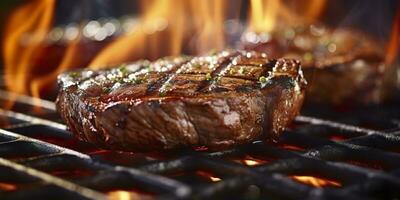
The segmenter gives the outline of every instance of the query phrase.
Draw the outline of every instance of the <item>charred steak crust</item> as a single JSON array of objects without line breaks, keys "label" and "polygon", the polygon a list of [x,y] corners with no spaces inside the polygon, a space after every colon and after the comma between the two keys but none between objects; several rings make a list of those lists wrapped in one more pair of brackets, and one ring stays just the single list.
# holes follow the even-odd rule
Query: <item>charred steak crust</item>
[{"label": "charred steak crust", "polygon": [[60,90],[56,104],[59,112],[72,132],[83,140],[88,141],[109,149],[132,151],[148,151],[170,149],[187,146],[192,147],[205,146],[211,149],[219,149],[256,140],[269,138],[276,139],[279,135],[298,113],[303,102],[305,81],[298,61],[285,59],[269,60],[265,54],[241,51],[224,51],[200,57],[186,57],[164,58],[153,62],[141,61],[111,69],[99,71],[86,70],[61,74],[58,79]]}]

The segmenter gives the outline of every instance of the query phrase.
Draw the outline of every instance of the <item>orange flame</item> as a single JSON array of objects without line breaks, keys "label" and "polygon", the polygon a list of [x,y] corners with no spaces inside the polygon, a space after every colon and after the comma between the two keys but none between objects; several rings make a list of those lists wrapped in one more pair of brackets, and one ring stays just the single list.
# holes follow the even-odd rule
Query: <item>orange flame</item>
[{"label": "orange flame", "polygon": [[[208,51],[211,49],[222,49],[224,45],[223,25],[225,9],[225,0],[219,0],[215,1],[211,0],[200,1],[190,0],[178,0],[172,4],[172,3],[166,0],[161,0],[157,1],[146,1],[144,8],[144,13],[140,19],[135,31],[120,38],[116,41],[108,46],[91,62],[89,66],[94,69],[100,68],[106,65],[117,64],[128,61],[146,58],[153,59],[169,55],[179,55],[182,51],[183,44],[189,42],[188,38],[194,34],[195,44],[195,52],[198,53]],[[164,30],[157,31],[152,27],[161,22],[169,24]]]},{"label": "orange flame", "polygon": [[34,77],[32,81],[31,80],[30,90],[31,92],[34,97],[40,97],[40,89],[54,82],[55,77],[57,77],[61,72],[65,71],[71,67],[71,66],[75,66],[79,65],[80,61],[76,58],[79,58],[79,54],[80,52],[78,48],[79,46],[79,38],[78,38],[73,41],[72,42],[68,47],[62,60],[58,67],[53,72],[46,74],[42,76]]},{"label": "orange flame", "polygon": [[47,34],[52,25],[55,2],[55,0],[35,0],[23,5],[13,12],[9,19],[9,22],[5,29],[3,52],[4,50],[5,77],[6,87],[10,90],[17,93],[28,93],[27,89],[33,72],[32,62],[44,52],[44,48],[43,44]]},{"label": "orange flame", "polygon": [[5,32],[3,49],[5,61],[5,78],[7,89],[15,93],[30,94],[37,97],[46,89],[54,85],[57,75],[73,67],[88,66],[95,69],[145,58],[150,59],[156,59],[164,56],[181,54],[184,47],[190,53],[200,53],[214,49],[221,49],[225,46],[224,41],[224,16],[227,5],[226,0],[206,0],[202,1],[190,0],[178,0],[172,3],[167,0],[140,0],[142,11],[137,24],[130,32],[123,35],[105,47],[88,62],[82,56],[87,54],[82,48],[81,32],[76,39],[69,42],[60,55],[53,55],[51,48],[47,42],[48,36],[53,27],[54,9],[56,0],[32,0],[16,9],[10,16]]},{"label": "orange flame", "polygon": [[278,14],[281,4],[280,0],[252,0],[251,2],[251,6],[250,25],[250,29],[258,33],[265,32],[271,32],[275,26],[276,18]]},{"label": "orange flame", "polygon": [[391,35],[389,40],[386,53],[385,62],[387,64],[393,64],[395,61],[398,55],[398,51],[400,44],[399,35],[400,37],[400,10],[398,7],[396,14],[393,24]]},{"label": "orange flame", "polygon": [[[167,0],[140,0],[141,14],[135,27],[128,33],[121,36],[105,47],[97,54],[86,60],[80,57],[87,54],[81,47],[80,32],[78,37],[67,45],[61,54],[51,58],[51,51],[45,40],[52,28],[54,11],[56,0],[32,0],[18,8],[13,12],[8,21],[4,38],[5,78],[7,89],[16,93],[30,94],[38,98],[49,85],[53,85],[58,74],[73,67],[88,66],[93,69],[97,69],[140,59],[156,59],[163,56],[178,55],[184,52],[194,54],[203,53],[212,49],[218,50],[225,47],[224,22],[230,4],[225,0],[177,0],[172,3]],[[257,32],[269,32],[274,29],[280,17],[287,23],[294,21],[304,21],[311,22],[319,17],[324,7],[326,0],[305,0],[292,2],[290,6],[300,7],[301,13],[294,12],[285,1],[277,0],[251,0],[250,8],[249,25],[250,30]]]},{"label": "orange flame", "polygon": [[341,183],[335,181],[329,180],[324,179],[315,177],[313,176],[291,176],[292,179],[299,182],[316,187],[340,187],[341,185]]},{"label": "orange flame", "polygon": [[[172,3],[167,0],[141,0],[139,4],[141,8],[141,14],[136,25],[131,31],[121,36],[107,45],[97,54],[90,56],[82,48],[81,32],[76,39],[67,43],[66,47],[58,55],[53,55],[52,49],[46,41],[50,31],[52,31],[56,0],[32,0],[16,9],[10,16],[5,32],[3,49],[5,62],[5,78],[7,89],[16,93],[30,94],[38,98],[45,89],[53,87],[58,74],[73,67],[86,66],[96,69],[145,58],[150,59],[156,59],[163,56],[178,55],[184,52],[194,54],[204,53],[213,49],[219,50],[225,47],[224,23],[230,4],[225,0],[177,0]],[[277,19],[281,14],[283,17],[291,15],[286,4],[279,0],[251,0],[250,28],[260,32],[267,32],[272,31],[276,24]],[[325,1],[311,2],[305,11],[306,18],[317,18]],[[83,54],[90,57],[88,61],[83,58]]]},{"label": "orange flame", "polygon": [[251,166],[257,166],[263,164],[264,164],[270,161],[271,160],[263,159],[258,159],[248,155],[246,155],[245,159],[238,160],[234,160],[235,162],[243,164],[247,166],[253,167]]},{"label": "orange flame", "polygon": [[[184,9],[181,0],[175,4],[171,4],[165,0],[158,1],[151,1],[143,3],[144,13],[139,20],[138,26],[130,33],[123,36],[102,50],[90,64],[89,66],[94,69],[100,68],[106,65],[116,64],[124,62],[128,60],[134,60],[144,58],[154,59],[158,56],[174,55],[180,54],[181,48],[181,41],[183,37],[182,31],[185,18],[182,11]],[[157,31],[158,24],[163,21],[163,22],[168,24],[168,30]],[[157,43],[157,40],[164,40],[162,49]],[[167,42],[171,42],[171,44],[164,44]]]},{"label": "orange flame", "polygon": [[324,9],[326,4],[326,0],[308,0],[294,1],[289,5],[280,0],[251,0],[251,10],[249,20],[249,30],[258,33],[268,33],[274,30],[278,23],[282,22],[286,25],[290,26],[307,23],[312,23],[316,22],[321,15]]}]

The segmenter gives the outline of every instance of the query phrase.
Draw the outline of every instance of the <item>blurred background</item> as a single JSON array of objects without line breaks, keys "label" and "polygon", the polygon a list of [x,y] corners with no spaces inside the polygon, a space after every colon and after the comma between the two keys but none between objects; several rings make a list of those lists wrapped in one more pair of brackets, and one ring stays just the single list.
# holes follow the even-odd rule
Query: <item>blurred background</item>
[{"label": "blurred background", "polygon": [[1,87],[13,92],[45,98],[53,99],[57,75],[68,70],[87,67],[94,69],[104,68],[141,59],[153,60],[165,56],[186,54],[197,55],[214,50],[229,48],[242,48],[244,43],[249,42],[253,43],[269,41],[273,32],[292,35],[290,27],[305,27],[315,25],[326,27],[333,31],[348,27],[368,35],[376,41],[387,62],[395,62],[398,56],[399,8],[399,1],[393,0],[273,0],[204,0],[200,1],[190,0],[169,1],[165,0],[83,0],[79,1],[61,0],[1,0],[0,11],[1,50],[0,55]]}]

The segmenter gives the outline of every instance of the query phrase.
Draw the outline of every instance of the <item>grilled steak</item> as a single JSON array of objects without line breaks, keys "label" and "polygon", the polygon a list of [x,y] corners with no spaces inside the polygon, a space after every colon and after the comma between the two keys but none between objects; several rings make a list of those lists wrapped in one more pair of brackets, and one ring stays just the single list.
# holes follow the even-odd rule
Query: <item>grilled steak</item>
[{"label": "grilled steak", "polygon": [[385,65],[383,52],[385,52],[383,46],[367,35],[351,29],[339,29],[333,30],[323,26],[310,25],[301,27],[278,30],[272,36],[270,41],[263,43],[244,43],[245,48],[249,50],[255,50],[266,53],[270,57],[285,57],[301,60],[303,66],[304,74],[309,83],[306,101],[312,104],[338,105],[349,104],[360,105],[374,103],[379,103],[386,98],[388,93],[394,85],[395,79],[394,67]]},{"label": "grilled steak", "polygon": [[86,70],[59,75],[60,92],[56,103],[58,110],[72,132],[81,139],[97,144],[105,148],[130,151],[143,151],[169,149],[180,147],[198,147],[203,146],[213,149],[219,149],[256,140],[269,138],[276,139],[279,135],[298,113],[303,100],[305,81],[298,61],[281,59],[275,60],[268,60],[265,54],[240,51],[225,51],[201,57],[185,57],[165,58],[154,62],[142,61],[112,69],[97,71]]}]

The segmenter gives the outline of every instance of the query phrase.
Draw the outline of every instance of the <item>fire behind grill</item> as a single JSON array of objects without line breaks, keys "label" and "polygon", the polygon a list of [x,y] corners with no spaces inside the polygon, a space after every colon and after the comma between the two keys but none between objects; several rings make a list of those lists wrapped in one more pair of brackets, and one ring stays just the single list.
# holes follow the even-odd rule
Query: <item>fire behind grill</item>
[{"label": "fire behind grill", "polygon": [[[281,141],[277,144],[270,144],[259,141],[230,150],[217,152],[209,152],[205,149],[191,150],[182,150],[164,153],[131,153],[102,150],[73,138],[61,122],[54,110],[54,103],[42,100],[35,100],[26,96],[13,96],[16,101],[12,110],[0,109],[0,199],[33,199],[37,198],[56,199],[151,199],[155,198],[176,199],[204,199],[208,198],[231,199],[364,199],[383,198],[387,199],[400,197],[400,133],[396,112],[400,111],[400,107],[394,104],[376,108],[372,107],[360,113],[354,112],[349,121],[360,126],[346,124],[313,117],[299,116],[293,126],[283,134]],[[0,105],[5,106],[10,94],[0,90]],[[375,129],[362,128],[366,125]]]}]

